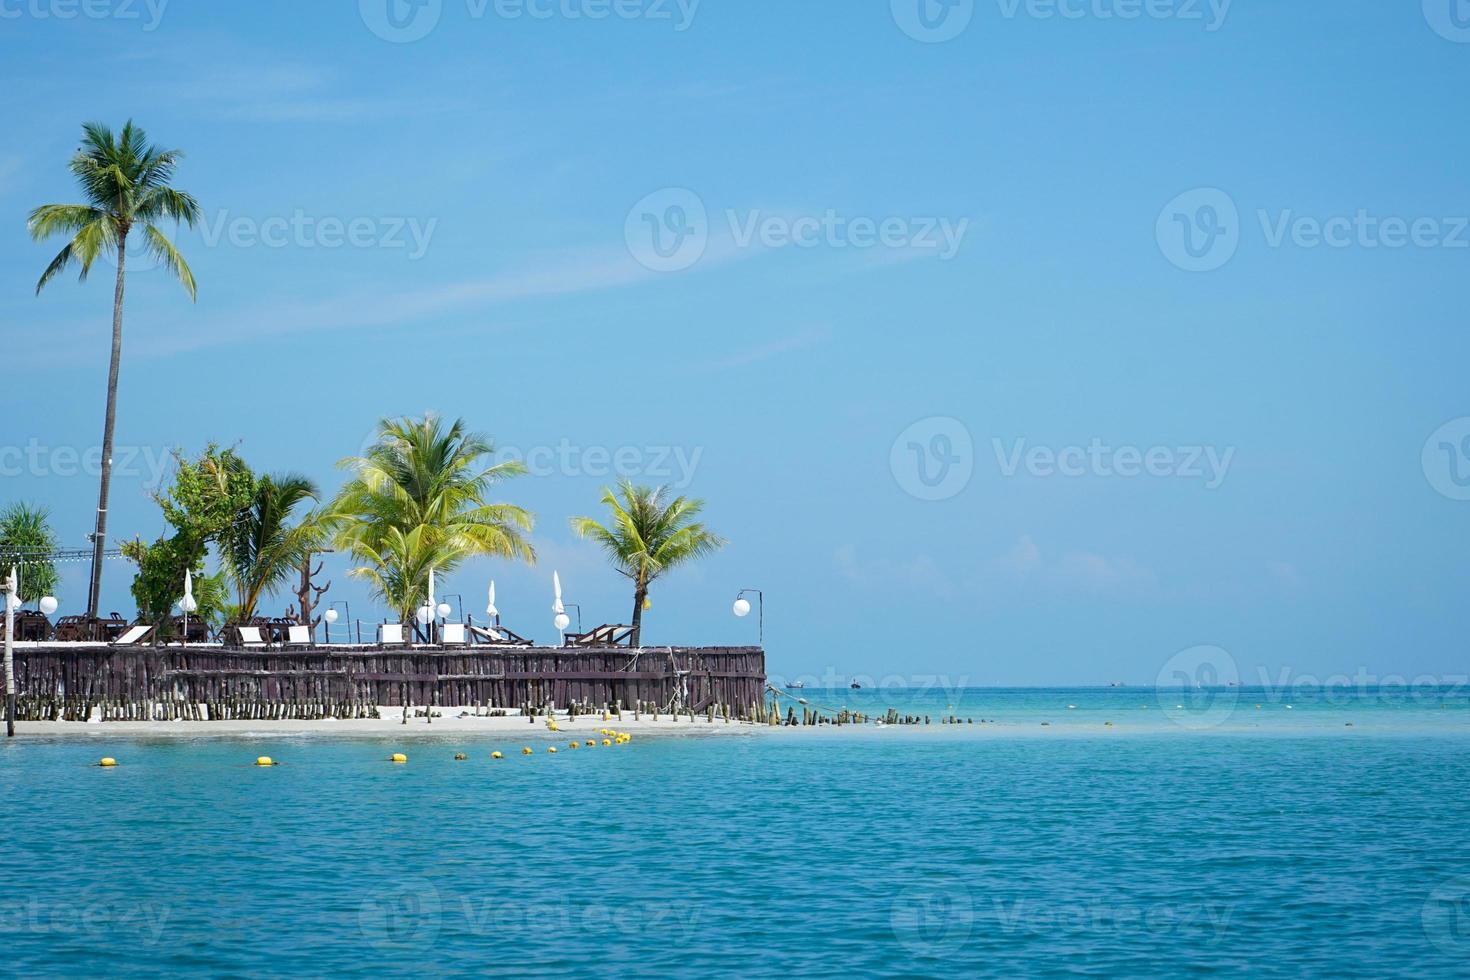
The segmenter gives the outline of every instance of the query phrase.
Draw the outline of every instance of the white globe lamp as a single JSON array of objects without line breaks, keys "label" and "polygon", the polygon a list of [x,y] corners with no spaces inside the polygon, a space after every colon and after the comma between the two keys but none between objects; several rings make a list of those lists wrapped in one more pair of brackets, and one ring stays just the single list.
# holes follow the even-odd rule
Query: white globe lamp
[{"label": "white globe lamp", "polygon": [[52,596],[45,596],[40,601],[40,609],[44,615],[49,616],[55,613],[58,608],[58,600]]},{"label": "white globe lamp", "polygon": [[339,618],[336,609],[328,609],[324,614],[324,619],[327,624],[335,624]]},{"label": "white globe lamp", "polygon": [[742,597],[736,600],[733,606],[733,612],[736,617],[743,618],[749,615],[752,608],[750,602]]},{"label": "white globe lamp", "polygon": [[565,613],[561,613],[556,615],[554,620],[554,624],[558,631],[565,632],[570,624],[570,617]]}]

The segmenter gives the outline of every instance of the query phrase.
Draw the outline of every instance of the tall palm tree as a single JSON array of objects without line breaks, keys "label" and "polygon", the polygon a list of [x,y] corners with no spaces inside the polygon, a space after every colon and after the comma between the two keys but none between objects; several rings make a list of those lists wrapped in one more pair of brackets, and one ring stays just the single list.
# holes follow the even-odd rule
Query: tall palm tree
[{"label": "tall palm tree", "polygon": [[99,492],[90,583],[88,615],[95,617],[98,607],[107,518],[120,360],[127,243],[131,234],[137,230],[147,251],[178,278],[193,300],[197,294],[193,273],[170,239],[154,223],[167,218],[193,226],[200,217],[200,208],[193,196],[170,186],[181,152],[158,148],[149,142],[144,131],[129,121],[117,135],[100,123],[84,124],[82,144],[68,166],[81,188],[86,204],[44,204],[31,212],[27,225],[34,240],[41,241],[61,233],[70,239],[41,275],[36,288],[38,295],[50,281],[71,265],[79,266],[79,279],[85,281],[96,258],[108,254],[115,256],[116,267],[111,344]]},{"label": "tall palm tree", "polygon": [[535,561],[535,551],[524,536],[534,527],[534,517],[521,507],[489,501],[491,489],[504,480],[527,472],[523,464],[515,461],[489,463],[495,447],[487,438],[466,430],[463,419],[447,424],[432,414],[422,418],[381,419],[377,439],[364,456],[346,459],[340,464],[354,473],[330,506],[326,518],[333,531],[336,545],[364,563],[348,573],[365,580],[407,623],[427,595],[428,571],[450,572],[469,556],[484,555]]},{"label": "tall palm tree", "polygon": [[236,615],[241,622],[248,622],[256,613],[260,599],[278,589],[290,575],[299,572],[300,567],[320,545],[323,535],[322,524],[311,513],[292,525],[292,514],[302,503],[318,500],[318,489],[311,480],[297,473],[267,475],[257,480],[249,507],[240,514],[235,524],[223,537],[222,557],[236,596]]},{"label": "tall palm tree", "polygon": [[611,519],[607,526],[590,517],[573,517],[570,526],[580,537],[597,542],[604,550],[616,570],[633,581],[635,594],[631,625],[633,645],[640,646],[642,620],[652,583],[674,568],[714,553],[727,543],[696,519],[703,510],[704,501],[680,496],[669,500],[670,488],[635,486],[625,478],[616,490],[605,489],[601,502],[608,508]]}]

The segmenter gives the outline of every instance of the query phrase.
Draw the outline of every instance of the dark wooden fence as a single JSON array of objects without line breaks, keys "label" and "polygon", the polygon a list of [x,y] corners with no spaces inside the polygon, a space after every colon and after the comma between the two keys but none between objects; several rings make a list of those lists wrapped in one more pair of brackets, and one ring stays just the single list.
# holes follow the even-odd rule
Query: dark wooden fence
[{"label": "dark wooden fence", "polygon": [[765,682],[764,652],[759,648],[603,648],[581,649],[539,648],[435,650],[413,649],[252,651],[214,647],[173,647],[128,649],[39,647],[15,651],[15,671],[22,720],[85,719],[98,707],[106,719],[149,718],[173,719],[371,717],[381,708],[407,705],[499,709],[621,706],[625,709],[715,711],[745,717],[762,705]]}]

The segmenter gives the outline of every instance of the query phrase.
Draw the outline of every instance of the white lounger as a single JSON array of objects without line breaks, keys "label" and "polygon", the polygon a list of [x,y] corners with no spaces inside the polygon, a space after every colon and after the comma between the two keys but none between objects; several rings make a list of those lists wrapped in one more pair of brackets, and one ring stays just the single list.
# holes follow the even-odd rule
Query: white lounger
[{"label": "white lounger", "polygon": [[441,643],[445,646],[463,646],[467,644],[466,626],[462,623],[446,623],[442,626],[441,635]]},{"label": "white lounger", "polygon": [[154,627],[150,625],[134,625],[113,642],[112,646],[130,646],[139,645],[154,632]]},{"label": "white lounger", "polygon": [[304,625],[293,625],[288,627],[288,643],[293,646],[312,646],[311,628]]},{"label": "white lounger", "polygon": [[379,626],[379,644],[384,646],[393,645],[402,645],[404,641],[403,627],[402,623],[390,624],[386,623]]},{"label": "white lounger", "polygon": [[267,646],[259,627],[251,626],[241,626],[236,628],[240,636],[242,648],[262,648]]}]

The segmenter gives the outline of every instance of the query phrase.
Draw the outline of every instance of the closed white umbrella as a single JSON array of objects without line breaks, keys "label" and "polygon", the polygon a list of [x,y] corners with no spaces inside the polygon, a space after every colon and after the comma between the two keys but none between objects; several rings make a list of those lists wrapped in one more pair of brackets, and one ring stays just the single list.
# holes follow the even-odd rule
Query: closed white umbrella
[{"label": "closed white umbrella", "polygon": [[551,611],[557,614],[563,614],[565,610],[562,599],[562,588],[559,573],[554,571],[553,575],[554,595],[554,603]]},{"label": "closed white umbrella", "polygon": [[499,613],[496,604],[496,586],[493,580],[489,584],[488,594],[487,615],[494,621],[498,620]]}]

